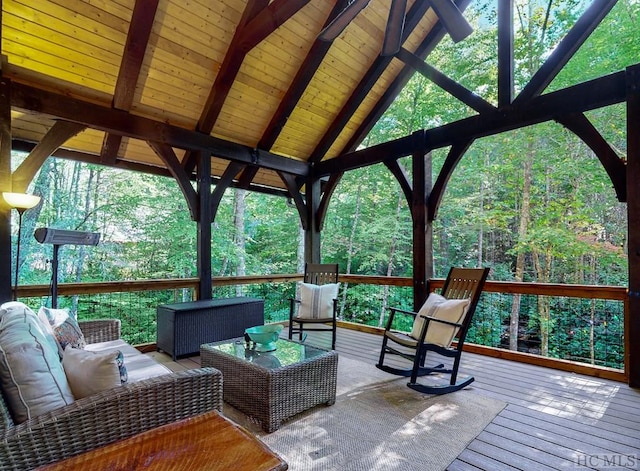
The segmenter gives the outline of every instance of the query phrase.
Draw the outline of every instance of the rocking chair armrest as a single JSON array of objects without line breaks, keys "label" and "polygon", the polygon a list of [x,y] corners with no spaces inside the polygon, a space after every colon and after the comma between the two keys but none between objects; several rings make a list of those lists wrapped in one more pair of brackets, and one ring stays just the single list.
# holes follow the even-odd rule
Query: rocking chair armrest
[{"label": "rocking chair armrest", "polygon": [[437,318],[430,316],[424,315],[420,315],[421,318],[426,319],[429,323],[433,321],[436,322],[454,327],[462,327],[463,324],[450,321],[443,319]]},{"label": "rocking chair armrest", "polygon": [[394,307],[392,307],[391,306],[390,311],[391,309],[393,316],[395,312],[398,312],[404,314],[410,315],[415,318],[418,314],[419,313],[415,312],[398,308]]},{"label": "rocking chair armrest", "polygon": [[410,311],[394,307],[390,307],[390,313],[385,329],[385,331],[393,331],[392,327],[393,321],[395,317],[395,314],[398,313],[410,315],[415,318],[417,315],[417,313]]}]

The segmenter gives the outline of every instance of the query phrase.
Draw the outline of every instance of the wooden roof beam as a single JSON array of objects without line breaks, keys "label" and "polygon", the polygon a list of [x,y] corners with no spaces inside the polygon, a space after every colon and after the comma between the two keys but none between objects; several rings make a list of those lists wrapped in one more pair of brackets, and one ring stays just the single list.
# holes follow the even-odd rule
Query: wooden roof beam
[{"label": "wooden roof beam", "polygon": [[466,105],[478,112],[491,111],[496,109],[493,105],[484,99],[448,77],[410,52],[403,48],[396,54],[397,58],[413,68],[442,89]]},{"label": "wooden roof beam", "polygon": [[[129,111],[132,105],[137,84],[158,6],[159,0],[136,0],[126,41],[113,97],[113,107],[125,111]],[[101,160],[110,163],[115,163],[123,136],[106,133],[104,138],[101,153]]]},{"label": "wooden roof beam", "polygon": [[[506,109],[487,112],[426,131],[427,151],[456,144],[462,139],[475,139],[559,118],[574,113],[578,113],[623,102],[625,98],[625,72],[618,72],[613,74],[579,84],[565,89],[539,96],[522,105],[510,107]],[[392,141],[342,155],[340,159],[331,159],[314,164],[312,172],[317,177],[393,160],[410,155],[414,152],[411,135]]]},{"label": "wooden roof beam", "polygon": [[211,136],[129,113],[24,84],[12,83],[11,103],[13,107],[44,113],[66,120],[82,124],[88,127],[141,140],[148,141],[150,136],[154,136],[154,141],[177,148],[189,150],[201,149],[214,156],[227,160],[260,166],[267,169],[286,172],[305,177],[309,174],[309,167],[307,163],[259,150]]},{"label": "wooden roof beam", "polygon": [[514,27],[513,22],[514,16],[513,12],[514,0],[498,0],[498,42],[497,46],[498,66],[498,107],[510,105],[513,99],[514,87]]},{"label": "wooden roof beam", "polygon": [[[400,92],[410,79],[414,72],[413,68],[407,65],[398,75],[391,85],[372,109],[368,116],[363,120],[361,124],[342,150],[341,154],[353,152],[364,139],[376,123],[392,103]],[[423,61],[439,43],[447,32],[439,21],[433,27],[420,46],[413,53]],[[472,0],[456,0],[456,5],[460,11],[464,11]],[[351,113],[355,112],[355,108]]]},{"label": "wooden roof beam", "polygon": [[[351,95],[315,148],[310,155],[309,162],[320,162],[338,137],[350,119],[364,100],[371,89],[379,78],[384,72],[393,58],[393,56],[378,56]],[[406,16],[404,28],[401,43],[405,41],[422,18],[430,6],[429,2],[414,2]],[[358,144],[365,137],[359,136]],[[395,92],[394,97],[399,93],[400,89]]]},{"label": "wooden roof beam", "polygon": [[[168,178],[172,178],[171,174],[166,168],[147,164],[119,159],[112,165],[107,165],[101,162],[99,155],[60,148],[51,154],[52,157],[81,162],[105,166]],[[284,190],[252,184],[246,189],[253,192],[266,194],[281,197],[289,197],[288,192]],[[12,149],[28,153],[35,148],[37,144],[32,142],[16,139],[12,139]],[[215,184],[222,179],[219,177],[212,177],[212,182]],[[237,186],[233,181],[229,186],[233,187]],[[195,177],[190,176],[190,181],[195,181]]]},{"label": "wooden roof beam", "polygon": [[[316,39],[300,68],[264,132],[261,139],[258,144],[259,148],[270,150],[273,146],[279,135],[303,94],[332,45],[331,42],[323,41]],[[338,0],[324,25],[325,26],[330,23],[348,4],[350,0]]]},{"label": "wooden roof beam", "polygon": [[[197,130],[207,134],[211,133],[225,101],[245,58],[246,54],[311,0],[276,0],[270,4],[268,0],[250,0],[247,4],[242,17],[211,89],[197,125]],[[187,171],[192,171],[195,163],[192,155],[189,151],[185,156],[183,165]]]}]

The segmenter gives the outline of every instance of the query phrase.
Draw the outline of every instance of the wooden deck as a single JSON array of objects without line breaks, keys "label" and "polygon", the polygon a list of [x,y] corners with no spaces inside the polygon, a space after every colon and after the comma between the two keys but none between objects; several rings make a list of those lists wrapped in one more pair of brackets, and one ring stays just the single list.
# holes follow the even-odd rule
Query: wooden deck
[{"label": "wooden deck", "polygon": [[[509,404],[458,457],[448,469],[453,471],[470,470],[484,470],[493,471],[518,469],[523,470],[594,469],[640,469],[640,391],[629,388],[626,384],[468,353],[462,356],[461,374],[472,374],[476,380],[470,387],[477,393],[502,400]],[[340,355],[373,364],[377,361],[381,341],[379,336],[340,328],[337,339],[337,350]],[[177,369],[199,366],[199,357],[190,357],[170,366]],[[328,337],[311,338],[306,341],[327,347]],[[170,357],[154,353],[163,361],[170,362]]]}]

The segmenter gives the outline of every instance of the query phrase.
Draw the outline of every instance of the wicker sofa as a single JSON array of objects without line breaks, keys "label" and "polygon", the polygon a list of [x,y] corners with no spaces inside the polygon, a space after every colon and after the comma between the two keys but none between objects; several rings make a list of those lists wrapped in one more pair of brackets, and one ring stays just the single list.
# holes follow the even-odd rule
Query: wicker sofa
[{"label": "wicker sofa", "polygon": [[[129,360],[125,354],[125,362],[130,370],[130,376],[141,378],[79,400],[70,404],[42,414],[18,424],[14,422],[4,397],[0,398],[0,470],[26,470],[57,461],[166,424],[214,410],[222,411],[222,374],[214,368],[203,368],[173,373],[156,363],[159,368],[149,367],[147,356],[137,353],[144,360],[140,363],[145,370],[141,375],[135,371],[136,358],[129,351]],[[80,321],[80,326],[88,344],[87,348],[114,345],[127,345],[120,340],[120,322],[116,320]]]}]

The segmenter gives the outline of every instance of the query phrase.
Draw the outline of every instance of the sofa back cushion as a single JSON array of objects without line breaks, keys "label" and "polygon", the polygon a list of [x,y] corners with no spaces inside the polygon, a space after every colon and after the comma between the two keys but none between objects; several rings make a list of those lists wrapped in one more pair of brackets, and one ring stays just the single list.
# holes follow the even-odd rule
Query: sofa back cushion
[{"label": "sofa back cushion", "polygon": [[55,340],[49,337],[45,328],[32,310],[22,303],[10,302],[0,306],[0,384],[9,409],[15,422],[19,423],[49,411],[72,403],[74,399],[61,364]]},{"label": "sofa back cushion", "polygon": [[77,321],[75,314],[70,313],[68,309],[54,309],[42,306],[39,310],[37,315],[45,328],[55,339],[58,345],[59,356],[62,358],[67,345],[77,349],[83,349],[86,345],[86,341]]}]

